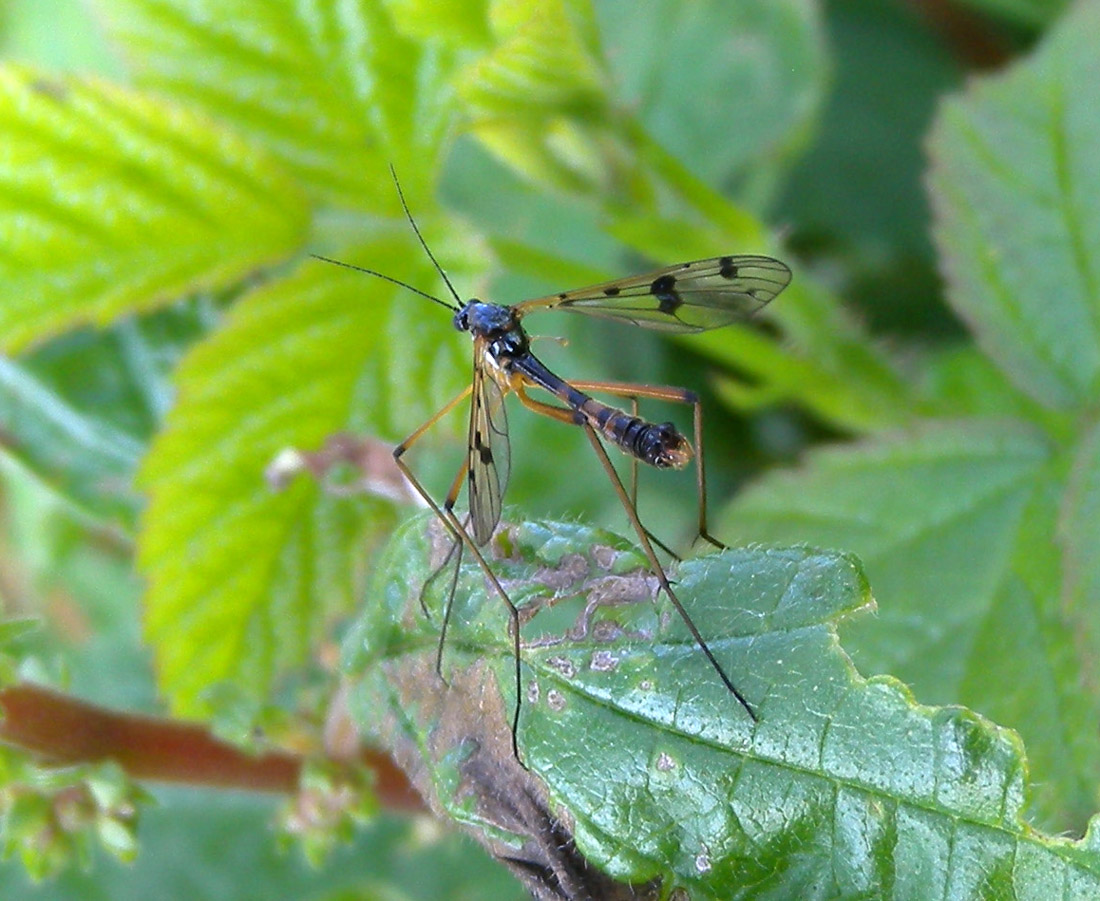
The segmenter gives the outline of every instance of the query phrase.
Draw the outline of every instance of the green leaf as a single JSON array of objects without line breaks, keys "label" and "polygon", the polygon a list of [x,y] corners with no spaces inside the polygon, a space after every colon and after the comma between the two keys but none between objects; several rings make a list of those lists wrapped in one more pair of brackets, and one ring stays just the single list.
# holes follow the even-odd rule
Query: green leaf
[{"label": "green leaf", "polygon": [[139,502],[131,482],[139,459],[146,449],[148,438],[172,400],[169,372],[188,342],[202,331],[205,308],[203,304],[178,305],[137,319],[127,319],[100,331],[85,329],[56,338],[18,360],[0,359],[0,420],[5,424],[4,450],[43,483],[87,515],[112,528],[129,534],[135,525]]},{"label": "green leaf", "polygon": [[5,424],[4,449],[59,493],[100,518],[118,525],[130,525],[136,512],[136,499],[129,491],[129,482],[143,448],[135,439],[105,422],[75,408],[27,369],[10,360],[0,358],[0,418]]},{"label": "green leaf", "polygon": [[615,82],[617,103],[636,112],[649,134],[710,184],[723,184],[735,176],[757,178],[763,170],[774,176],[795,143],[800,142],[818,111],[827,81],[827,61],[818,7],[795,0],[707,0],[686,5],[675,0],[643,4],[604,3],[595,5],[606,57]]},{"label": "green leaf", "polygon": [[755,725],[733,700],[664,598],[653,601],[656,585],[623,540],[582,526],[546,522],[507,527],[489,547],[495,567],[524,611],[523,692],[519,737],[527,772],[511,757],[509,726],[513,704],[513,664],[505,611],[476,566],[466,566],[459,581],[444,657],[445,684],[433,675],[442,599],[429,592],[431,619],[421,613],[418,587],[443,548],[433,547],[420,517],[395,538],[345,649],[346,667],[357,681],[352,709],[362,725],[389,741],[421,787],[507,859],[537,862],[567,856],[570,836],[590,863],[622,881],[664,880],[663,889],[685,888],[693,898],[766,897],[1043,897],[1052,884],[1065,897],[1088,898],[1100,890],[1100,859],[1091,840],[1078,844],[1043,836],[1022,823],[1026,766],[1018,739],[968,710],[922,707],[892,678],[861,679],[837,644],[836,621],[869,605],[869,588],[853,556],[807,548],[732,550],[685,562],[674,571],[677,589],[700,631],[760,714]]},{"label": "green leaf", "polygon": [[525,2],[497,2],[490,5],[489,22],[496,44],[492,51],[468,65],[459,75],[457,83],[459,93],[475,121],[506,116],[561,114],[591,114],[602,109],[605,90],[602,62],[598,56],[595,35],[595,24],[590,4],[579,0],[547,0],[539,3]]},{"label": "green leaf", "polygon": [[1084,646],[1088,649],[1083,663],[1090,677],[1095,666],[1096,650],[1100,648],[1100,612],[1097,608],[1096,598],[1100,597],[1100,555],[1096,552],[1100,545],[1100,426],[1093,424],[1083,435],[1079,444],[1074,450],[1072,467],[1057,519],[1056,535],[1063,555],[1064,579],[1058,601],[1071,623],[1075,624],[1085,638]]},{"label": "green leaf", "polygon": [[419,40],[436,40],[458,45],[483,48],[489,46],[492,40],[488,3],[484,0],[480,2],[453,2],[442,4],[429,0],[385,0],[385,5],[399,31],[411,38]]},{"label": "green leaf", "polygon": [[[395,438],[408,433],[455,392],[469,370],[460,338],[435,306],[383,281],[313,260],[288,277],[255,290],[235,305],[223,327],[185,357],[178,374],[179,399],[142,467],[141,480],[151,497],[139,543],[140,564],[149,578],[146,632],[155,649],[163,689],[180,712],[210,711],[204,696],[219,680],[232,679],[244,693],[259,697],[285,667],[302,663],[320,636],[327,616],[347,605],[365,513],[359,504],[325,495],[306,478],[277,495],[266,486],[263,473],[279,452],[288,448],[317,449],[330,434],[349,429]],[[389,260],[388,271],[411,284],[432,285],[433,274],[409,240],[379,239],[365,246],[366,259]],[[374,530],[382,530],[390,519],[375,501],[368,518]]]},{"label": "green leaf", "polygon": [[1034,818],[1052,828],[1080,833],[1096,809],[1096,787],[1100,782],[1100,758],[1090,726],[1100,715],[1100,704],[1090,680],[1096,654],[1091,614],[1063,601],[1071,587],[1064,573],[1067,557],[1054,539],[1064,484],[1061,479],[1041,478],[1022,516],[1009,561],[977,626],[956,694],[959,702],[974,706],[999,721],[1015,725],[1029,747],[1030,769],[1037,786],[1034,799]]},{"label": "green leaf", "polygon": [[1100,382],[1100,306],[1096,262],[1100,257],[1100,212],[1093,201],[1100,190],[1100,85],[1094,36],[1100,26],[1100,5],[1081,2],[1053,29],[1033,56],[1004,74],[973,81],[965,94],[943,104],[929,143],[933,160],[929,181],[936,217],[935,236],[948,282],[948,299],[973,329],[981,346],[1019,388],[1048,407],[1067,408],[1090,402]]},{"label": "green leaf", "polygon": [[162,0],[96,0],[115,38],[125,49],[141,83],[229,123],[276,155],[295,173],[313,200],[331,205],[372,210],[397,210],[397,202],[385,166],[395,164],[410,194],[415,196],[439,163],[452,116],[450,79],[454,71],[450,51],[440,45],[412,41],[399,34],[382,3],[315,3],[304,0],[258,5],[252,0],[197,0],[183,4]]},{"label": "green leaf", "polygon": [[939,702],[964,702],[1004,720],[1022,733],[1031,751],[1037,779],[1036,802],[1040,815],[1058,828],[1080,828],[1092,805],[1089,795],[1100,760],[1084,735],[1098,705],[1083,679],[1093,652],[1073,640],[1061,602],[1061,568],[1054,539],[1055,511],[1061,483],[1048,442],[1024,424],[992,420],[923,425],[857,446],[814,453],[803,470],[766,477],[738,498],[719,521],[717,534],[740,541],[798,541],[853,550],[864,560],[879,603],[879,617],[847,626],[844,641],[864,670],[892,673],[913,685],[921,696]]},{"label": "green leaf", "polygon": [[6,2],[0,10],[0,54],[3,58],[48,66],[52,69],[93,73],[114,77],[121,73],[121,67],[104,40],[90,11],[81,4],[74,4],[66,0],[34,0],[22,2]]},{"label": "green leaf", "polygon": [[952,417],[1017,418],[1024,421],[1051,423],[1051,432],[1058,432],[1058,427],[1053,425],[1058,419],[1012,384],[1001,369],[977,348],[971,344],[946,346],[929,353],[924,361],[919,393],[932,406],[943,415]]},{"label": "green leaf", "polygon": [[0,117],[5,123],[5,137],[0,154],[0,244],[0,280],[4,297],[0,309],[0,344],[10,351],[82,323],[105,324],[125,312],[151,308],[179,296],[239,280],[255,268],[284,256],[301,241],[307,216],[296,188],[264,153],[194,114],[156,97],[89,79],[47,77],[25,68],[0,69]]},{"label": "green leaf", "polygon": [[608,107],[608,86],[599,50],[591,4],[583,0],[544,0],[538,3],[521,1],[490,3],[488,22],[493,38],[493,45],[464,66],[458,74],[455,87],[469,123],[468,128],[488,150],[531,181],[568,192],[590,193],[595,185],[608,186],[614,179],[609,170],[616,165],[608,134],[612,114]]}]

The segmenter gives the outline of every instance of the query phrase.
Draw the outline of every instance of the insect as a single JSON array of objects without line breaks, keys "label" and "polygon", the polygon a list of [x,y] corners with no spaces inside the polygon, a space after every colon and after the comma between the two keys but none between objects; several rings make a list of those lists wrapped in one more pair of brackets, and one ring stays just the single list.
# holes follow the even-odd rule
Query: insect
[{"label": "insect", "polygon": [[[686,389],[625,383],[564,380],[548,369],[532,352],[523,321],[532,312],[555,309],[586,314],[671,333],[696,333],[751,317],[790,284],[791,270],[781,261],[762,255],[729,255],[670,266],[649,273],[507,305],[473,299],[463,302],[421,235],[394,174],[403,209],[421,245],[454,298],[453,304],[377,271],[313,254],[319,260],[359,271],[399,285],[453,312],[453,326],[473,338],[473,382],[392,451],[398,467],[451,534],[454,542],[449,558],[466,547],[508,609],[515,662],[516,700],[512,724],[512,747],[517,760],[521,688],[519,612],[481,552],[499,523],[510,470],[510,449],[504,396],[512,393],[530,410],[582,429],[609,477],[660,586],[723,683],[755,722],[754,710],[720,665],[673,589],[654,551],[653,542],[666,549],[641,523],[635,505],[608,456],[603,442],[611,443],[631,457],[636,482],[637,460],[659,469],[682,469],[696,458],[699,536],[718,547],[725,547],[707,532],[701,405],[697,394]],[[429,494],[402,457],[434,424],[472,395],[466,457],[442,505]],[[669,422],[651,423],[635,413],[638,397],[688,404],[693,407],[694,445]],[[631,414],[590,397],[592,391],[630,398],[635,408]],[[454,510],[464,482],[467,488],[468,514],[463,523]],[[552,395],[561,405],[541,401],[527,393],[536,387]],[[450,612],[449,600],[444,615],[444,631]]]}]

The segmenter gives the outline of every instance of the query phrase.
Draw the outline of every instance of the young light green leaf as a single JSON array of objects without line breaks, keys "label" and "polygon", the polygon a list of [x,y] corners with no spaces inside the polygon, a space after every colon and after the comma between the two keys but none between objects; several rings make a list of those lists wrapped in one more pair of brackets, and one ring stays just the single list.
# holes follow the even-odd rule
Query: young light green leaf
[{"label": "young light green leaf", "polygon": [[[381,281],[311,259],[288,278],[253,291],[235,306],[222,329],[194,348],[181,365],[178,378],[179,398],[142,468],[141,479],[151,496],[139,547],[141,566],[149,577],[147,632],[157,654],[162,686],[180,712],[208,710],[203,694],[220,680],[232,678],[248,694],[260,696],[283,667],[302,661],[321,633],[326,616],[346,605],[364,519],[362,507],[347,499],[327,496],[305,477],[277,495],[264,482],[264,472],[279,452],[291,448],[314,450],[331,434],[354,427],[390,438],[401,437],[437,408],[468,374],[468,362],[457,363],[462,346],[445,316],[433,305]],[[393,240],[370,243],[369,258],[387,261],[387,270],[412,284],[433,285],[431,271],[410,242]],[[388,520],[375,501],[370,521],[376,530]]]},{"label": "young light green leaf", "polygon": [[486,0],[472,0],[440,4],[434,0],[385,0],[385,5],[399,31],[412,38],[438,41],[457,45],[484,49],[492,44],[492,33],[489,21],[490,3]]},{"label": "young light green leaf", "polygon": [[1095,34],[1100,26],[1100,5],[1081,2],[1050,32],[1033,56],[1003,74],[974,81],[966,93],[943,104],[929,143],[933,160],[929,183],[936,216],[935,235],[948,283],[948,298],[973,329],[981,345],[1017,386],[1048,407],[1069,408],[1093,399],[1100,376],[1100,308],[1095,261],[1100,258],[1100,211],[1093,201],[1100,189],[1100,80],[1096,76]]},{"label": "young light green leaf", "polygon": [[453,65],[450,51],[438,44],[418,43],[399,34],[383,3],[316,3],[303,0],[258,5],[252,0],[196,0],[183,4],[152,0],[98,0],[104,19],[132,62],[140,82],[176,99],[201,108],[253,138],[289,166],[314,200],[334,206],[393,211],[398,207],[385,167],[393,162],[411,195],[437,166],[452,116],[449,81]]},{"label": "young light green leaf", "polygon": [[531,115],[533,110],[543,114],[592,113],[602,108],[605,86],[592,9],[588,3],[569,0],[550,0],[539,3],[492,4],[489,23],[496,41],[493,51],[468,65],[459,76],[458,91],[475,119],[496,119],[504,115]]},{"label": "young light green leaf", "polygon": [[607,170],[613,159],[608,132],[613,116],[608,104],[608,88],[591,5],[587,0],[549,0],[537,3],[491,3],[489,21],[494,44],[462,68],[456,77],[456,91],[464,106],[473,134],[495,155],[529,179],[557,190],[584,192],[615,181]]},{"label": "young light green leaf", "polygon": [[433,548],[421,517],[395,539],[346,647],[346,666],[357,681],[354,709],[362,725],[389,741],[426,792],[524,873],[566,872],[589,879],[569,848],[572,839],[588,864],[631,884],[662,880],[665,893],[679,886],[696,898],[763,897],[1040,897],[1048,884],[1062,885],[1061,896],[1085,899],[1100,891],[1100,856],[1089,841],[1076,844],[1039,835],[1022,822],[1026,767],[1017,738],[967,710],[920,707],[895,679],[859,677],[837,643],[836,621],[868,605],[870,592],[857,561],[848,555],[805,548],[732,550],[685,562],[675,569],[676,587],[700,631],[760,715],[754,724],[725,689],[676,615],[628,545],[607,533],[562,523],[531,523],[505,528],[490,547],[497,568],[523,611],[523,701],[519,734],[526,772],[511,757],[509,725],[514,696],[511,646],[504,609],[474,565],[463,569],[444,653],[446,684],[433,674],[442,600],[430,591],[430,620],[421,613],[418,588],[445,546]]},{"label": "young light green leaf", "polygon": [[256,267],[284,256],[300,242],[308,219],[297,188],[264,153],[205,120],[164,100],[90,79],[46,77],[26,68],[0,69],[0,115],[7,125],[0,149],[0,241],[5,249],[0,259],[0,344],[11,351],[81,323],[103,324],[126,312],[149,308],[185,294],[237,281]]}]

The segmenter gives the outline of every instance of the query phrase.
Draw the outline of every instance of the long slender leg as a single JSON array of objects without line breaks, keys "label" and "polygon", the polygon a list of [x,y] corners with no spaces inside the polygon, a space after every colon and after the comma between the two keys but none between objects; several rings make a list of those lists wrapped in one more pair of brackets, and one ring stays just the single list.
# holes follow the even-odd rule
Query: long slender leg
[{"label": "long slender leg", "polygon": [[[573,409],[549,404],[530,397],[522,386],[518,386],[515,390],[522,403],[534,412],[556,419],[570,425],[578,425]],[[647,535],[657,546],[674,560],[679,562],[683,559],[648,529],[643,525]],[[634,468],[632,472],[635,480],[634,485],[636,489],[636,474],[637,460],[632,457]]]},{"label": "long slender leg", "polygon": [[744,696],[732,682],[713,654],[674,591],[657,559],[651,544],[623,485],[595,430],[586,423],[582,426],[607,473],[644,549],[651,568],[658,580],[660,585],[681,617],[698,646],[703,652],[727,688],[736,698],[754,722],[758,721],[757,715]]},{"label": "long slender leg", "polygon": [[486,577],[507,608],[513,640],[513,654],[515,665],[515,703],[511,728],[513,755],[523,765],[518,749],[517,733],[522,700],[522,678],[520,656],[520,623],[519,612],[472,538],[450,508],[444,510],[426,490],[402,458],[406,451],[433,425],[444,415],[454,408],[472,392],[472,384],[458,395],[396,447],[393,452],[395,463],[412,486],[447,529],[454,540],[462,543],[471,553]]},{"label": "long slender leg", "polygon": [[[442,679],[442,667],[445,642],[453,607],[454,599],[461,567],[461,562],[463,543],[457,540],[441,566],[446,566],[453,555],[455,558],[454,569],[447,595],[437,648],[436,663],[436,670]],[[462,485],[469,471],[469,462],[468,457],[463,463],[455,477],[444,501],[443,509],[451,515]],[[466,527],[469,521],[468,515],[462,525],[464,532],[468,532]]]},{"label": "long slender leg", "polygon": [[[394,459],[397,460],[427,432],[434,425],[470,395],[472,391],[472,385],[467,387],[446,404],[395,448],[393,452]],[[433,582],[453,553],[453,549],[447,556],[442,566],[428,576],[419,596],[419,602],[425,617],[430,618],[425,602],[425,591],[428,585]],[[456,480],[460,479],[465,472],[464,467]],[[405,473],[407,479],[409,474]]]},{"label": "long slender leg", "polygon": [[461,546],[461,542],[452,539],[448,550],[443,560],[428,576],[421,587],[419,595],[419,602],[422,612],[426,619],[432,620],[432,616],[427,606],[427,598],[430,588],[443,572],[447,569],[454,558],[457,550]]},{"label": "long slender leg", "polygon": [[395,461],[402,472],[436,515],[446,526],[454,539],[460,541],[471,553],[496,592],[507,607],[513,640],[513,653],[515,664],[515,681],[516,701],[513,714],[512,727],[512,749],[517,761],[522,762],[518,749],[517,734],[521,704],[522,678],[520,660],[520,621],[518,609],[508,595],[474,541],[453,512],[443,510],[424,488],[405,462],[398,456],[395,449]]},{"label": "long slender leg", "polygon": [[[431,586],[440,575],[453,564],[452,573],[447,591],[439,637],[437,644],[436,663],[436,674],[446,683],[443,673],[443,654],[461,567],[461,561],[463,544],[461,540],[452,538],[450,547],[442,562],[427,577],[421,587],[419,595],[419,603],[424,616],[430,620],[431,616],[427,608],[426,597]],[[453,487],[444,505],[444,509],[450,511],[453,507],[457,489]],[[469,468],[467,463],[460,470],[455,482],[459,484]],[[469,521],[468,515],[462,522],[463,530],[467,529]]]},{"label": "long slender leg", "polygon": [[[419,599],[421,609],[426,618],[431,619],[425,600],[429,587],[448,566],[461,546],[461,542],[453,540],[451,546],[443,560],[439,565],[427,578],[421,588]],[[469,464],[467,459],[458,472],[447,495],[443,507],[449,510],[453,507],[461,488],[461,484],[467,473]],[[463,524],[464,528],[468,525],[469,518],[467,516]],[[452,581],[452,586],[457,580],[457,575]],[[444,627],[446,623],[445,616]]]},{"label": "long slender leg", "polygon": [[693,437],[695,446],[698,505],[698,536],[719,549],[724,549],[728,546],[710,534],[707,525],[707,507],[702,412],[702,405],[696,393],[687,389],[669,386],[652,386],[628,383],[585,381],[569,381],[578,390],[586,392],[601,392],[635,399],[639,397],[693,405]]},{"label": "long slender leg", "polygon": [[443,619],[437,644],[436,663],[436,672],[440,679],[446,682],[443,672],[443,656],[447,632],[452,611],[458,581],[461,570],[461,563],[463,543],[459,541],[455,541],[444,565],[454,556],[454,565],[446,600]]},{"label": "long slender leg", "polygon": [[702,405],[696,394],[694,399],[693,420],[693,425],[696,455],[696,466],[699,520],[698,525],[699,536],[718,549],[726,549],[727,545],[710,534],[707,524],[707,501],[703,436]]},{"label": "long slender leg", "polygon": [[[452,539],[448,550],[442,562],[428,576],[421,588],[419,601],[423,613],[427,619],[432,620],[431,612],[427,610],[426,597],[430,587],[449,566],[454,559],[457,552],[461,546],[461,542]],[[463,522],[464,528],[468,524]]]},{"label": "long slender leg", "polygon": [[399,458],[432,427],[444,416],[466,399],[472,392],[472,384],[457,395],[419,427],[395,448],[393,452],[395,459]]}]

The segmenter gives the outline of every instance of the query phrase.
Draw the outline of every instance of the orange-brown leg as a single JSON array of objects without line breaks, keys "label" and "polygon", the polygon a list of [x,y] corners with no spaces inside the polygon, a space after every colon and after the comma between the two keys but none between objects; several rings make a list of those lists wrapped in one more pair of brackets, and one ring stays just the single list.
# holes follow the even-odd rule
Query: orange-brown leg
[{"label": "orange-brown leg", "polygon": [[[585,381],[569,381],[573,387],[582,392],[601,392],[633,399],[635,404],[635,416],[637,397],[693,405],[693,433],[696,462],[698,509],[698,536],[719,549],[724,549],[728,546],[710,534],[708,529],[702,411],[702,404],[694,391],[670,386],[656,386],[628,383]],[[637,465],[635,460],[634,471]]]},{"label": "orange-brown leg", "polygon": [[[394,449],[393,455],[396,461],[433,426],[472,393],[472,385],[464,389]],[[461,546],[461,542],[456,538],[443,563],[427,577],[419,595],[419,601],[423,614],[430,619],[425,600],[425,592],[451,560],[455,552],[455,548]],[[452,493],[457,498],[458,487],[466,471],[467,462],[460,470],[447,497],[453,507]],[[446,623],[446,607],[444,623]],[[405,472],[406,478],[410,477]]]},{"label": "orange-brown leg", "polygon": [[717,660],[674,591],[656,556],[645,530],[630,502],[629,496],[595,430],[586,423],[583,427],[617,494],[645,552],[651,568],[658,580],[661,587],[684,622],[695,641],[719,676],[726,687],[736,698],[754,722],[758,721],[757,715],[744,696],[733,683]]},{"label": "orange-brown leg", "polygon": [[[454,568],[447,595],[437,648],[436,663],[437,674],[443,679],[442,663],[446,636],[450,621],[457,584],[461,569],[461,561],[463,545],[461,541],[455,541],[439,568],[428,577],[433,581],[437,574],[445,569],[454,557]],[[458,471],[444,500],[443,509],[453,515],[453,510],[463,483],[469,470],[469,461],[468,456]],[[467,531],[469,517],[462,523],[463,531]],[[421,607],[425,607],[422,588]],[[427,589],[427,581],[423,588]]]},{"label": "orange-brown leg", "polygon": [[[683,620],[692,636],[725,685],[755,722],[758,716],[739,689],[735,686],[717,660],[674,591],[653,549],[648,531],[642,524],[627,492],[596,431],[586,422],[581,424],[610,480],[642,545],[651,568],[658,579],[660,585]],[[572,410],[551,405],[531,399],[521,387],[516,390],[521,402],[530,409],[564,422],[575,424]],[[579,390],[586,390],[575,383]]]},{"label": "orange-brown leg", "polygon": [[[518,386],[515,391],[523,404],[536,413],[550,417],[571,425],[579,425],[571,408],[561,407],[543,402],[530,397],[522,386]],[[649,530],[643,526],[648,537],[663,551],[678,562],[683,559]],[[632,481],[636,499],[637,460],[632,456]]]},{"label": "orange-brown leg", "polygon": [[450,412],[472,393],[472,385],[464,389],[398,445],[394,448],[393,455],[398,460],[404,453],[444,416]]},{"label": "orange-brown leg", "polygon": [[522,764],[518,749],[517,734],[522,693],[522,681],[520,657],[520,622],[518,610],[510,598],[474,541],[452,510],[441,507],[423,486],[402,458],[405,453],[422,435],[444,415],[455,407],[471,393],[472,386],[466,389],[396,447],[393,452],[395,462],[409,482],[450,533],[454,540],[460,542],[474,557],[487,579],[506,606],[509,615],[515,665],[515,703],[512,722],[512,748],[515,758]]}]

